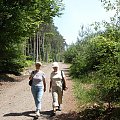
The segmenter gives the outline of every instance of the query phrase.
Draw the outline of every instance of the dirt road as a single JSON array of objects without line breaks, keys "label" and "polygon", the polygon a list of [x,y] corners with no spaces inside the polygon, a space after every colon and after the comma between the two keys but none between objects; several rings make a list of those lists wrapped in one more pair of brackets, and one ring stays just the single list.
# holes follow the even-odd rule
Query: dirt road
[{"label": "dirt road", "polygon": [[[28,84],[28,79],[27,79],[22,80],[24,81],[12,83],[14,84],[9,87],[6,87],[6,88],[0,91],[0,120],[35,120],[34,115],[35,117],[35,107],[33,98],[31,92],[30,87]],[[67,85],[69,89],[65,92],[64,91],[63,108],[62,112],[57,112],[57,116],[55,117],[50,117],[51,112],[52,108],[52,97],[50,92],[49,94],[49,77],[52,70],[51,65],[52,64],[49,64],[45,66],[44,65],[42,69],[46,74],[47,90],[44,94],[42,101],[42,110],[41,115],[38,120],[65,120],[65,117],[67,117],[66,120],[72,119],[71,115],[70,117],[69,115],[71,111],[75,111],[76,109],[76,103],[73,96],[72,86],[72,82],[69,77],[68,73],[69,69],[69,65],[63,64],[64,63],[59,63],[60,65],[60,69],[64,70],[67,77]]]}]

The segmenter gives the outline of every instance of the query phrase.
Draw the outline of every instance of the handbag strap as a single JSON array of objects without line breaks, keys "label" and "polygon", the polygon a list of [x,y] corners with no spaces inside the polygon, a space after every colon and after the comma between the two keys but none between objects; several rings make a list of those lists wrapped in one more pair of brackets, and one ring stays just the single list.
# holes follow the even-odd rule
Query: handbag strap
[{"label": "handbag strap", "polygon": [[35,71],[32,71],[32,75],[33,73],[32,80],[35,75],[36,74]]},{"label": "handbag strap", "polygon": [[64,80],[63,73],[62,69],[61,71],[62,81]]}]

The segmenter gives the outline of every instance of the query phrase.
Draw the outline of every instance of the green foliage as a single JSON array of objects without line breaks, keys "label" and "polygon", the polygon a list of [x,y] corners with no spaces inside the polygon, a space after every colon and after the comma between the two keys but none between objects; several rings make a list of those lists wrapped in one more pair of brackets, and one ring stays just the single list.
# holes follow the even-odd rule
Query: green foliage
[{"label": "green foliage", "polygon": [[69,49],[64,53],[64,57],[65,55],[64,59],[66,63],[72,63],[74,59],[77,55],[77,50],[75,46],[73,45],[71,45]]},{"label": "green foliage", "polygon": [[79,79],[75,79],[74,82],[74,94],[78,101],[81,106],[81,104],[94,103],[95,98],[94,100],[95,96],[96,97],[93,91],[94,89],[92,85],[93,84],[88,83],[90,84],[83,83],[85,82],[82,83],[81,81],[84,81],[88,79],[87,77],[82,77]]},{"label": "green foliage", "polygon": [[107,11],[111,10],[115,10],[117,15],[118,13],[119,15],[120,7],[119,9],[120,4],[119,0],[113,1],[115,0],[101,0],[101,2],[102,2],[104,7]]},{"label": "green foliage", "polygon": [[53,17],[61,15],[61,11],[63,7],[62,1],[50,0],[13,0],[15,1],[7,0],[1,0],[0,3],[0,27],[1,25],[0,34],[0,70],[3,71],[6,69],[6,71],[15,71],[19,72],[22,70],[20,69],[24,67],[25,60],[24,51],[25,42],[29,37],[33,35],[33,33],[37,31],[38,29],[38,25],[40,25],[44,23],[50,23],[53,18]]},{"label": "green foliage", "polygon": [[[105,101],[110,103],[111,102],[115,102],[120,101],[120,80],[119,82],[120,76],[120,46],[119,41],[120,43],[120,38],[117,36],[120,36],[120,32],[117,25],[115,28],[115,25],[109,24],[109,26],[107,26],[105,31],[99,34],[91,35],[93,36],[86,39],[85,37],[82,41],[81,41],[76,44],[77,45],[72,46],[73,48],[69,48],[68,51],[72,49],[75,48],[77,52],[72,54],[75,55],[76,53],[72,62],[71,69],[70,71],[72,76],[76,78],[79,78],[76,83],[76,86],[78,87],[76,93],[79,98],[79,96],[83,97],[78,99],[83,99],[83,101],[87,101],[88,102],[92,101],[101,102]],[[81,86],[84,86],[85,84],[92,85],[94,86],[88,90],[90,91],[81,88]],[[77,84],[80,82],[79,86],[77,86]],[[81,91],[82,93],[79,92]]]},{"label": "green foliage", "polygon": [[35,63],[31,60],[26,60],[25,63],[25,67],[28,67],[34,64]]}]

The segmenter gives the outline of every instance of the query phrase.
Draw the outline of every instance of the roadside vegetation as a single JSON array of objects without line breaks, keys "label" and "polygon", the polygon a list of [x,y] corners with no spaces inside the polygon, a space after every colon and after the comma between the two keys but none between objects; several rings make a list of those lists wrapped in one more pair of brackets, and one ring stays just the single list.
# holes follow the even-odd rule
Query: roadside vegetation
[{"label": "roadside vegetation", "polygon": [[[116,8],[116,13],[109,23],[104,21],[100,23],[96,22],[90,26],[85,27],[87,26],[82,25],[79,32],[78,41],[74,44],[70,45],[64,55],[65,59],[65,62],[70,63],[71,63],[70,71],[70,75],[73,77],[74,81],[74,93],[78,101],[80,106],[79,106],[81,110],[89,108],[91,109],[91,112],[87,114],[90,118],[89,114],[94,114],[92,113],[94,109],[95,109],[99,111],[99,116],[95,117],[97,113],[96,112],[94,116],[96,120],[97,119],[104,120],[103,116],[107,116],[104,114],[111,114],[114,107],[115,108],[120,107],[120,23],[119,8],[116,6],[120,3],[119,2],[114,4],[113,3],[109,4],[110,0],[109,2],[102,1],[104,5],[107,10],[113,10],[113,5],[115,10]],[[113,119],[119,119],[119,115],[115,117],[115,112]],[[120,110],[116,112],[120,113]],[[112,110],[110,111],[105,111],[107,110]],[[110,119],[110,116],[107,118]]]}]

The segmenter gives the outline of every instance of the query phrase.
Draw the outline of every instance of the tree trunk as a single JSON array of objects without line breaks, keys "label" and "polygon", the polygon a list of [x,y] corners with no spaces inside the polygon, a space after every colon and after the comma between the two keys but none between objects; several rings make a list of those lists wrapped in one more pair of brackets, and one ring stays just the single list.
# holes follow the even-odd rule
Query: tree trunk
[{"label": "tree trunk", "polygon": [[41,56],[40,49],[41,42],[40,35],[40,31],[39,33],[39,37],[38,41],[39,45],[38,46],[38,50],[39,60],[41,60]]},{"label": "tree trunk", "polygon": [[34,32],[34,39],[33,44],[34,42],[33,51],[34,60],[36,63],[36,51],[35,53],[36,49],[36,34]]},{"label": "tree trunk", "polygon": [[42,34],[42,44],[43,56],[43,62],[44,60],[44,54],[45,56],[44,51],[44,38],[45,40],[44,35],[44,31]]},{"label": "tree trunk", "polygon": [[32,37],[30,37],[29,42],[29,54],[31,57],[32,53]]},{"label": "tree trunk", "polygon": [[39,43],[39,39],[38,41],[39,37],[39,33],[37,31],[37,35],[36,44],[36,61],[39,61],[38,57],[38,53],[39,49],[38,50]]},{"label": "tree trunk", "polygon": [[30,39],[29,37],[27,44],[27,56],[31,55],[29,53],[30,46],[29,48],[30,44]]}]

